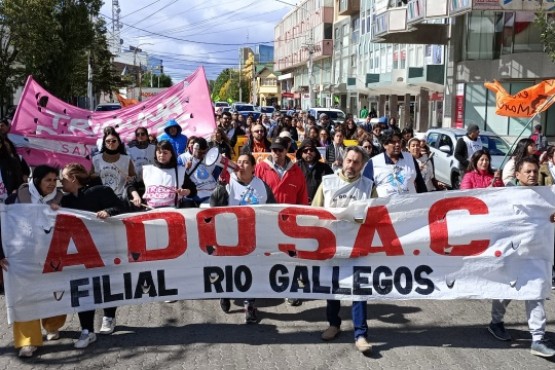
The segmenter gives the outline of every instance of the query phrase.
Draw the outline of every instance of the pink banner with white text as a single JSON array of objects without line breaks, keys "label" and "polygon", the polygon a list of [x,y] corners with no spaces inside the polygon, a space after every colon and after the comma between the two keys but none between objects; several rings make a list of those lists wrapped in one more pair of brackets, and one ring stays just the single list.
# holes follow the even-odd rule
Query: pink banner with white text
[{"label": "pink banner with white text", "polygon": [[30,76],[26,84],[12,124],[11,138],[26,161],[31,165],[48,164],[60,167],[70,162],[80,162],[88,168],[91,167],[90,157],[91,151],[95,148],[97,139],[102,137],[103,127],[114,126],[125,143],[134,139],[134,132],[137,127],[146,127],[150,133],[157,136],[163,133],[164,124],[170,119],[175,119],[182,127],[184,135],[208,137],[216,127],[209,91],[204,68],[200,67],[184,80],[169,88],[164,92],[148,100],[120,110],[103,112],[95,112],[79,108],[62,101],[51,94],[43,88]]}]

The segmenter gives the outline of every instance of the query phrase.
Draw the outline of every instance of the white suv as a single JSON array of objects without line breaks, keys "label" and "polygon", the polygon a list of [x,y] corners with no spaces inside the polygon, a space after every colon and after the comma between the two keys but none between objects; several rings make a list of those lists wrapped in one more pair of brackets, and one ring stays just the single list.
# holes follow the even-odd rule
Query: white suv
[{"label": "white suv", "polygon": [[[466,135],[466,129],[446,128],[432,128],[427,131],[426,136],[426,141],[433,155],[433,159],[436,179],[446,184],[453,189],[458,189],[463,175],[459,169],[459,162],[454,156],[454,150],[458,139]],[[484,147],[488,149],[492,157],[492,168],[495,170],[501,166],[503,159],[510,149],[510,147],[504,140],[494,133],[485,131],[480,131],[480,138]]]}]

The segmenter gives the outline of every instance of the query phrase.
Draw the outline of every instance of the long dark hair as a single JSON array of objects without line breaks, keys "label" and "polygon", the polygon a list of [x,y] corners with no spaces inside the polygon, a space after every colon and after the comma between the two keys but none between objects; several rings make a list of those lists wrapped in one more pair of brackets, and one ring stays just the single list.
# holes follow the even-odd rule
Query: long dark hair
[{"label": "long dark hair", "polygon": [[[162,168],[175,168],[177,165],[177,159],[173,146],[170,142],[166,140],[162,140],[156,144],[156,147],[154,159],[154,163],[157,167]],[[157,158],[156,152],[166,150],[170,151],[172,155],[170,160],[168,163],[164,164],[160,163]]]},{"label": "long dark hair", "polygon": [[121,154],[126,155],[126,151],[125,146],[122,141],[119,134],[117,132],[114,128],[110,126],[104,129],[104,133],[103,137],[102,142],[101,152],[105,152],[107,148],[106,149],[106,145],[105,141],[108,136],[115,136],[118,141],[118,148],[117,150],[119,154]]},{"label": "long dark hair", "polygon": [[469,163],[468,172],[475,171],[477,171],[477,163],[482,156],[486,155],[489,161],[487,172],[490,174],[493,174],[493,170],[491,166],[491,156],[488,150],[486,149],[482,149],[477,151],[471,156]]},{"label": "long dark hair", "polygon": [[529,156],[528,151],[528,146],[532,145],[535,146],[535,143],[532,139],[528,138],[523,138],[518,141],[518,142],[514,150],[512,155],[514,159],[515,164],[523,158],[527,156]]}]

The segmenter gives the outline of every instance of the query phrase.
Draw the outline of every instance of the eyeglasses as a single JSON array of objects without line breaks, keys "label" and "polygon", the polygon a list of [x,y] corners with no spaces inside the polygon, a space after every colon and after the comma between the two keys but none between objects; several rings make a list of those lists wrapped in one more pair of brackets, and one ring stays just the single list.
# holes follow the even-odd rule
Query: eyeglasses
[{"label": "eyeglasses", "polygon": [[147,133],[145,132],[138,132],[137,131],[136,136],[147,136]]},{"label": "eyeglasses", "polygon": [[315,152],[315,149],[313,148],[305,148],[301,151],[304,153]]},{"label": "eyeglasses", "polygon": [[106,144],[110,144],[117,143],[117,139],[109,139],[105,140],[105,142]]},{"label": "eyeglasses", "polygon": [[278,148],[271,148],[271,151],[274,152],[278,152],[280,153],[284,151],[284,149]]},{"label": "eyeglasses", "polygon": [[256,133],[262,133],[265,131],[261,130],[254,130],[251,132]]}]

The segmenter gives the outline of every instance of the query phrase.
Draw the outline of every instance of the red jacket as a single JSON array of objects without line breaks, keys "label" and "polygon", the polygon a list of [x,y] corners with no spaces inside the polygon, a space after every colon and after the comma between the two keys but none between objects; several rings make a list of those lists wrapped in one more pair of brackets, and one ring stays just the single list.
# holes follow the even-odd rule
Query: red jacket
[{"label": "red jacket", "polygon": [[[495,175],[484,172],[479,172],[475,170],[466,173],[463,178],[459,189],[465,189],[486,188],[492,185],[492,181]],[[503,183],[501,179],[497,178],[493,185],[495,187],[504,187]]]},{"label": "red jacket", "polygon": [[270,159],[269,158],[257,164],[255,170],[255,175],[261,179],[271,188],[277,203],[297,204],[302,205],[308,205],[308,200],[306,180],[302,171],[299,166],[294,165],[291,161],[287,164],[287,169],[281,180]]}]

